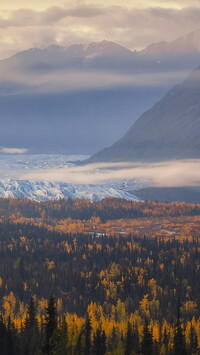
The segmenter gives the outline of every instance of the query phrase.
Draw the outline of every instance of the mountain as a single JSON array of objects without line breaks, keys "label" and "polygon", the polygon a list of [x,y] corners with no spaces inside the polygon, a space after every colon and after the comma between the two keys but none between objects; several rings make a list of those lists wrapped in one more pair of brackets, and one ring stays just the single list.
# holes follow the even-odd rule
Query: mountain
[{"label": "mountain", "polygon": [[177,159],[199,159],[200,157],[200,67],[192,72],[182,84],[174,86],[161,100],[139,118],[122,138],[109,148],[103,150],[92,157],[89,161],[133,161],[150,162],[163,161]]},{"label": "mountain", "polygon": [[190,33],[185,36],[180,37],[170,42],[162,41],[163,42],[154,43],[148,46],[143,50],[140,52],[147,55],[148,54],[156,55],[160,54],[161,55],[169,53],[185,53],[183,54],[199,53],[200,51],[200,29]]},{"label": "mountain", "polygon": [[163,55],[158,57],[149,50],[138,52],[129,50],[115,43],[104,40],[100,42],[93,42],[88,45],[76,44],[66,48],[54,45],[42,49],[34,48],[19,53],[9,58],[0,61],[0,105],[1,109],[0,118],[0,147],[27,148],[30,153],[91,154],[117,141],[128,129],[137,118],[163,96],[171,86],[183,79],[186,74],[200,61],[200,53],[192,51],[186,54],[171,52],[167,54],[163,49]]},{"label": "mountain", "polygon": [[132,57],[132,52],[126,48],[115,43],[104,40],[100,42],[93,42],[88,45],[78,44],[71,45],[68,47],[64,47],[53,44],[42,49],[40,48],[32,48],[18,53],[11,57],[1,61],[1,66],[5,71],[9,66],[9,69],[23,72],[26,71],[37,73],[49,72],[50,69],[54,69],[58,70],[63,69],[75,68],[79,71],[83,66],[86,68],[91,65],[92,61],[93,67],[101,63],[99,62],[110,59],[113,63],[119,60],[123,62]]}]

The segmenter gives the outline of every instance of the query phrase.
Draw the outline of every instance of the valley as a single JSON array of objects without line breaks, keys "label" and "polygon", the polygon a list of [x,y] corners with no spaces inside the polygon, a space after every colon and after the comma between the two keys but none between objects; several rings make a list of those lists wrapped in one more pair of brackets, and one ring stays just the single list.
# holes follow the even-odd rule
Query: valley
[{"label": "valley", "polygon": [[[108,1],[102,7],[93,0],[66,3],[38,1],[28,4],[18,0],[19,5],[9,2],[0,9],[0,39],[2,51],[0,61],[0,308],[0,355],[200,355],[200,265],[199,261],[200,217],[200,41],[199,9],[194,1],[190,4],[153,2],[149,5],[135,2]],[[11,53],[7,59],[2,53]]]}]

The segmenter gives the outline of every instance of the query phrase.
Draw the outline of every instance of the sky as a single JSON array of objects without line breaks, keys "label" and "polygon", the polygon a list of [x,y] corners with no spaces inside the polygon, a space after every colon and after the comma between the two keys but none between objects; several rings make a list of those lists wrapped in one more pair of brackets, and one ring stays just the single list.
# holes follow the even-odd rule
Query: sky
[{"label": "sky", "polygon": [[42,48],[54,43],[59,45],[66,46],[75,43],[87,43],[95,41],[100,41],[104,39],[118,43],[132,50],[143,48],[152,43],[164,40],[170,41],[200,28],[199,22],[200,14],[200,0],[125,0],[55,0],[1,0],[0,5],[0,58],[5,58],[19,51],[34,47]]}]

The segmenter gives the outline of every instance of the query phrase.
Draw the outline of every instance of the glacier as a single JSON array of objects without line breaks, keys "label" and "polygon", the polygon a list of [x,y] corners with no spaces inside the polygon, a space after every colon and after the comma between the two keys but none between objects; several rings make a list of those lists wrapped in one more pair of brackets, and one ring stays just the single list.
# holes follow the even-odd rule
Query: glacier
[{"label": "glacier", "polygon": [[[24,198],[39,201],[56,200],[66,198],[81,198],[88,199],[91,201],[98,201],[106,197],[113,197],[124,198],[129,200],[133,200],[140,201],[136,196],[126,190],[129,185],[127,185],[123,182],[110,182],[106,184],[74,184],[62,182],[57,182],[21,180],[6,179],[0,181],[0,197],[11,198]],[[138,186],[137,182],[133,182],[131,186],[137,188]]]},{"label": "glacier", "polygon": [[[59,155],[53,154],[33,155],[29,154],[17,155],[0,154],[0,197],[7,198],[18,198],[29,199],[39,201],[56,200],[66,198],[81,198],[88,199],[92,201],[98,201],[106,197],[114,197],[123,198],[131,200],[140,201],[138,197],[134,195],[131,191],[136,191],[146,186],[146,184],[143,180],[139,179],[126,180],[122,179],[110,181],[106,181],[103,183],[77,183],[70,181],[58,181],[62,168],[68,168],[76,166],[77,162],[88,158],[90,156],[76,155]],[[31,178],[36,172],[36,177],[38,172],[46,173],[48,179],[44,180],[23,178],[28,174]],[[51,180],[51,175],[48,173],[52,171],[56,174],[57,180]],[[94,169],[92,172],[94,175],[98,173],[98,169]]]}]

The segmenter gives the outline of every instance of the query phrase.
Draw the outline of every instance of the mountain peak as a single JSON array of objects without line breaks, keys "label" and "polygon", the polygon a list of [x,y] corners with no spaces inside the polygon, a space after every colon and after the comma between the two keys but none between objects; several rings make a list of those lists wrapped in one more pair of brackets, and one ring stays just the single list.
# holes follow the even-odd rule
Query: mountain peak
[{"label": "mountain peak", "polygon": [[99,42],[93,42],[88,45],[85,50],[87,57],[92,57],[104,55],[108,55],[125,54],[131,54],[132,52],[128,49],[116,43],[110,41],[104,40],[103,40]]}]

